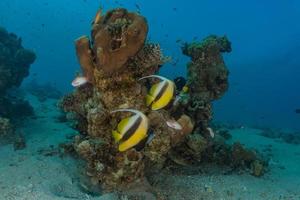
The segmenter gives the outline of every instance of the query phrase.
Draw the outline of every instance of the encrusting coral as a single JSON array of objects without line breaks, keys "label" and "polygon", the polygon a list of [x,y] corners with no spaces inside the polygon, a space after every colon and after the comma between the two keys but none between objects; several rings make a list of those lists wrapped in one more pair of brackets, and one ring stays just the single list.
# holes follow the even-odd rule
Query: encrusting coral
[{"label": "encrusting coral", "polygon": [[[172,160],[178,164],[176,158],[181,158],[185,163],[202,161],[206,154],[211,156],[213,140],[208,137],[209,123],[212,115],[211,108],[211,101],[221,97],[227,89],[228,85],[227,79],[228,71],[224,63],[221,52],[230,52],[230,42],[224,37],[211,36],[201,43],[185,45],[183,49],[184,54],[191,56],[193,61],[188,65],[188,83],[182,91],[177,91],[178,95],[169,105],[158,110],[152,110],[151,106],[147,106],[145,101],[150,84],[154,84],[158,81],[148,79],[139,81],[142,77],[154,75],[167,59],[162,55],[159,45],[145,42],[147,35],[148,27],[145,18],[135,13],[131,13],[124,9],[114,9],[103,15],[101,10],[97,15],[92,26],[91,42],[85,35],[76,41],[76,49],[83,74],[90,82],[80,86],[71,94],[65,96],[60,104],[64,111],[72,114],[73,119],[77,120],[77,129],[81,134],[76,136],[73,145],[75,150],[86,162],[85,173],[90,179],[92,184],[101,186],[105,190],[124,189],[135,183],[143,183],[147,177],[148,172],[154,169],[162,169]],[[124,137],[134,137],[138,132],[137,128],[140,123],[137,117],[127,112],[111,112],[119,109],[134,109],[145,114],[149,122],[148,137],[140,149],[140,144],[120,153],[118,145],[114,140],[112,134],[112,130],[125,131]],[[156,97],[161,98],[165,91],[163,83],[160,88],[153,88],[162,93]],[[130,119],[133,119],[131,128],[126,129],[123,124]]]}]

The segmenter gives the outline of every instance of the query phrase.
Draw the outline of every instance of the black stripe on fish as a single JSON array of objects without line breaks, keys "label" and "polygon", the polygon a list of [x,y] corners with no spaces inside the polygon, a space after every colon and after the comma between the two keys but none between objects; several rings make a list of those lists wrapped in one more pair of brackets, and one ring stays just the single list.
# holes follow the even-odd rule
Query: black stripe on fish
[{"label": "black stripe on fish", "polygon": [[134,146],[134,147],[137,151],[141,151],[146,145],[148,138],[149,137],[145,137],[144,139],[139,142],[139,143]]},{"label": "black stripe on fish", "polygon": [[136,121],[134,123],[124,134],[120,142],[126,141],[127,140],[133,135],[140,125],[142,121],[142,117],[138,117]]},{"label": "black stripe on fish", "polygon": [[154,136],[153,130],[148,130],[147,137],[146,137],[133,147],[138,151],[141,151],[147,144],[151,142]]},{"label": "black stripe on fish", "polygon": [[154,102],[159,100],[162,96],[168,87],[169,85],[170,84],[166,81],[162,88],[158,94],[153,101]]}]

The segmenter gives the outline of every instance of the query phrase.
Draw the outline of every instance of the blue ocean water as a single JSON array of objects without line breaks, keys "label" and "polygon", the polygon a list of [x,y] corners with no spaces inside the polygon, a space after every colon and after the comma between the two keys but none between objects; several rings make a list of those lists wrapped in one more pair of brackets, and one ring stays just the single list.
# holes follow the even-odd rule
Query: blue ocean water
[{"label": "blue ocean water", "polygon": [[91,21],[100,5],[106,10],[116,7],[125,7],[131,10],[139,10],[147,18],[150,29],[149,37],[151,41],[160,43],[165,55],[169,55],[179,62],[175,66],[168,64],[162,69],[161,74],[172,78],[185,74],[185,68],[188,58],[184,57],[176,40],[189,41],[195,39],[199,40],[210,34],[227,35],[232,43],[233,52],[225,56],[225,60],[230,72],[230,88],[225,97],[215,103],[215,120],[248,125],[296,129],[300,130],[300,114],[295,114],[295,109],[300,107],[300,59],[298,52],[300,45],[300,2],[296,0],[248,1],[231,0],[227,1],[195,0],[163,0],[118,1],[72,0],[32,0],[28,1],[14,0],[0,0],[0,25],[21,36],[25,47],[33,49],[37,55],[37,59],[31,69],[31,75],[35,74],[39,82],[51,82],[64,92],[72,90],[70,83],[74,77],[75,72],[80,70],[76,57],[74,47],[74,40],[84,34],[89,34]]},{"label": "blue ocean water", "polygon": [[[213,154],[219,154],[221,160],[228,161],[230,166],[215,169],[214,163],[206,167],[205,161],[190,171],[184,159],[189,160],[189,152],[181,154],[187,157],[181,160],[170,149],[167,159],[179,165],[184,165],[183,169],[169,167],[172,172],[166,176],[163,169],[153,177],[155,190],[183,197],[170,199],[218,199],[279,199],[300,200],[300,179],[294,175],[300,172],[300,57],[298,52],[300,48],[300,0],[288,0],[245,1],[237,0],[218,1],[206,0],[29,0],[0,0],[0,26],[22,38],[22,45],[27,49],[32,49],[38,57],[30,68],[30,75],[23,81],[24,91],[12,90],[18,98],[29,100],[35,114],[20,122],[11,120],[17,131],[11,131],[7,143],[2,144],[0,131],[0,200],[5,199],[127,199],[118,196],[114,198],[103,196],[97,184],[88,185],[82,174],[90,171],[81,169],[83,156],[78,157],[80,144],[95,144],[91,135],[79,134],[74,121],[68,121],[69,114],[63,114],[57,105],[61,95],[55,88],[66,94],[74,90],[71,83],[77,72],[81,71],[76,54],[74,41],[82,35],[90,35],[91,23],[100,7],[106,11],[118,7],[123,7],[131,11],[137,11],[147,18],[149,26],[148,40],[160,44],[165,56],[172,56],[172,61],[161,68],[160,74],[171,79],[186,75],[186,68],[189,58],[183,55],[181,49],[181,42],[199,41],[212,34],[220,36],[226,35],[232,44],[232,52],[223,54],[226,65],[230,71],[229,82],[229,89],[222,98],[213,103],[214,121],[222,123],[221,127],[210,125],[210,138],[204,140],[195,138],[197,148],[203,145],[207,149],[201,153],[201,160],[215,148]],[[223,146],[239,141],[246,148],[255,149],[257,156],[244,172],[232,165],[235,158],[227,158],[218,145]],[[100,171],[110,164],[99,155],[94,161]],[[260,176],[249,176],[249,172],[254,175],[256,161],[264,164]],[[25,95],[31,90],[41,95]],[[49,83],[53,85],[45,85],[35,90],[35,86]],[[75,159],[68,155],[77,151]],[[155,133],[151,134],[150,140],[155,137]],[[231,150],[235,148],[240,145],[232,145]],[[237,152],[245,153],[237,147]],[[117,154],[113,149],[113,157]]]}]

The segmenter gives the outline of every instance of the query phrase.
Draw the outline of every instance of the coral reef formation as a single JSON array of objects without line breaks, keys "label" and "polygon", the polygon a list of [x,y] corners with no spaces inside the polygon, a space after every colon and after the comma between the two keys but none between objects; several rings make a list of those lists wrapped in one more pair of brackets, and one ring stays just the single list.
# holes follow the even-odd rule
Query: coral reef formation
[{"label": "coral reef formation", "polygon": [[[8,33],[5,29],[0,27],[0,115],[1,119],[0,128],[0,135],[8,134],[14,132],[7,129],[7,124],[12,124],[17,120],[27,116],[33,114],[33,110],[27,101],[26,102],[15,88],[19,87],[22,83],[23,79],[29,75],[29,68],[36,58],[35,54],[31,51],[23,48],[22,44],[22,40],[12,33]],[[6,121],[9,119],[10,122]],[[3,118],[8,118],[6,120]]]},{"label": "coral reef formation", "polygon": [[191,61],[188,65],[188,80],[187,84],[190,90],[190,105],[187,109],[188,113],[192,116],[196,123],[198,128],[203,132],[207,132],[208,123],[211,119],[212,114],[211,101],[221,98],[227,90],[228,86],[228,75],[229,73],[226,67],[221,53],[231,51],[231,45],[226,37],[208,36],[203,42],[199,43],[196,42],[189,44],[186,43],[182,48],[183,54],[191,57]]},{"label": "coral reef formation", "polygon": [[109,72],[113,73],[117,71],[122,68],[129,58],[134,56],[143,46],[147,35],[148,29],[147,23],[145,19],[141,16],[134,13],[131,13],[124,9],[118,9],[110,11],[97,22],[99,23],[95,23],[92,28],[93,45],[93,50],[95,53],[95,55],[97,66],[102,68],[104,72]]},{"label": "coral reef formation", "polygon": [[[221,53],[231,51],[230,43],[226,37],[211,36],[200,43],[186,44],[183,48],[183,53],[192,57],[192,62],[188,64],[188,78],[187,83],[176,91],[177,95],[169,105],[157,110],[151,109],[151,106],[147,106],[145,99],[148,93],[149,86],[153,84],[150,93],[157,90],[156,98],[163,98],[169,81],[162,85],[154,79],[140,79],[146,76],[151,76],[158,72],[160,67],[168,59],[162,55],[159,45],[145,42],[148,28],[146,20],[141,16],[135,13],[131,13],[124,9],[114,9],[103,15],[98,13],[92,27],[91,42],[86,35],[75,41],[77,55],[84,75],[90,83],[79,86],[73,93],[64,96],[60,104],[63,110],[68,113],[68,117],[76,121],[76,129],[81,133],[74,138],[73,148],[86,163],[84,170],[85,174],[91,181],[92,185],[101,185],[104,190],[125,189],[133,184],[145,182],[147,176],[171,164],[191,164],[220,159],[224,159],[224,162],[237,163],[232,165],[239,167],[243,161],[247,160],[246,168],[254,167],[257,172],[259,167],[250,164],[258,159],[239,145],[239,151],[225,144],[219,135],[215,133],[208,125],[212,117],[212,101],[221,97],[228,88],[228,71],[224,63]],[[126,138],[134,137],[140,133],[138,129],[140,122],[138,117],[127,112],[111,112],[117,109],[134,109],[145,114],[149,122],[148,140],[121,153],[112,135],[113,130],[123,131]],[[88,190],[89,184],[82,183],[82,187]],[[250,158],[248,163],[248,153]]]},{"label": "coral reef formation", "polygon": [[4,94],[8,89],[14,87],[18,87],[22,83],[23,79],[29,75],[29,69],[30,65],[34,62],[36,57],[33,52],[22,47],[22,40],[12,33],[8,33],[5,29],[0,27],[0,78],[1,76],[0,85],[0,94]]}]

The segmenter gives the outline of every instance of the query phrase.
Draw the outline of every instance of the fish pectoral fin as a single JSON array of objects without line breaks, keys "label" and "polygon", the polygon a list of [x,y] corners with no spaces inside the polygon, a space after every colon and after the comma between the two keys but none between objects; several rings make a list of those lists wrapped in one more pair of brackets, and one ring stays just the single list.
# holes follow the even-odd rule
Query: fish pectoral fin
[{"label": "fish pectoral fin", "polygon": [[112,135],[116,142],[118,142],[122,139],[122,135],[117,131],[113,130],[112,133]]},{"label": "fish pectoral fin", "polygon": [[149,95],[147,95],[146,98],[146,104],[147,106],[151,105],[154,100],[153,96]]}]

